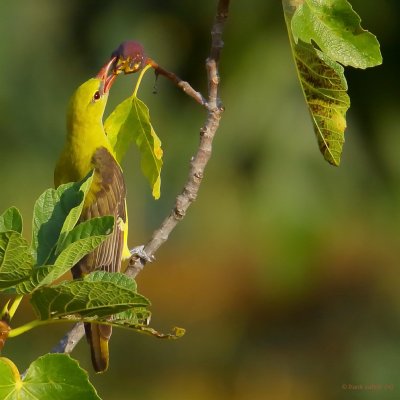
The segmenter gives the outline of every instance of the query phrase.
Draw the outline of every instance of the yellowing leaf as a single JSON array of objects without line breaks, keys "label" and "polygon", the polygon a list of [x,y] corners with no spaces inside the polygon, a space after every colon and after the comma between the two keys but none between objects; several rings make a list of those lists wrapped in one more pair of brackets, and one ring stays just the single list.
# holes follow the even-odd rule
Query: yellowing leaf
[{"label": "yellowing leaf", "polygon": [[158,199],[160,194],[162,159],[163,152],[161,148],[161,143],[152,126],[150,120],[149,111],[146,105],[134,95],[119,104],[110,115],[105,122],[105,129],[118,161],[120,163],[132,142],[135,142],[141,154],[141,168],[143,173],[148,180],[151,186],[154,198]]},{"label": "yellowing leaf", "polygon": [[333,165],[339,165],[344,141],[344,133],[346,126],[346,113],[350,105],[350,100],[347,94],[347,85],[342,65],[348,65],[358,68],[366,68],[382,64],[382,58],[376,36],[361,28],[361,19],[355,12],[347,0],[282,0],[286,24],[300,82],[312,118],[315,131],[320,149],[326,160]]},{"label": "yellowing leaf", "polygon": [[322,54],[317,55],[318,51],[314,49],[311,45],[299,41],[294,50],[295,59],[301,84],[308,106],[312,119],[320,150],[326,160],[333,165],[339,166],[344,142],[344,133],[346,126],[346,113],[350,105],[350,99],[347,93],[347,84],[343,72],[343,67],[331,60],[326,56]]},{"label": "yellowing leaf", "polygon": [[346,126],[346,113],[350,105],[350,99],[347,93],[347,84],[344,74],[344,68],[324,53],[313,47],[313,45],[304,42],[299,38],[296,44],[293,38],[290,25],[291,17],[290,8],[285,8],[285,17],[287,25],[290,42],[300,82],[309,110],[320,150],[324,157],[331,165],[339,166],[344,142],[344,133]]}]

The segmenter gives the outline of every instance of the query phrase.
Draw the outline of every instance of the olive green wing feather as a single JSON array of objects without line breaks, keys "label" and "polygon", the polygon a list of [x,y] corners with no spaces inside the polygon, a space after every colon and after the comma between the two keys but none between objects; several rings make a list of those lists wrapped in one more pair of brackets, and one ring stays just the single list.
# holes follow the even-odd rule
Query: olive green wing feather
[{"label": "olive green wing feather", "polygon": [[96,270],[104,270],[110,272],[116,272],[120,271],[121,265],[121,256],[124,244],[124,231],[126,223],[126,204],[125,206],[126,190],[122,172],[118,163],[106,148],[102,147],[97,149],[93,156],[92,161],[94,168],[94,179],[89,194],[87,203],[84,206],[80,219],[82,221],[97,217],[109,215],[114,216],[114,229],[112,234],[95,250],[86,256],[74,267],[72,271],[74,279]]}]

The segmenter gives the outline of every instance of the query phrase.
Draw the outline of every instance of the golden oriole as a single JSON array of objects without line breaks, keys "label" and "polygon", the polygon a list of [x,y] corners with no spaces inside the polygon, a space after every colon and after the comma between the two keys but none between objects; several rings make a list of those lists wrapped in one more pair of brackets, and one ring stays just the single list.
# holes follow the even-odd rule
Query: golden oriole
[{"label": "golden oriole", "polygon": [[[65,145],[55,169],[54,178],[56,188],[63,183],[82,180],[90,171],[94,171],[92,184],[86,197],[81,215],[80,222],[96,217],[110,215],[114,216],[114,231],[96,250],[86,256],[72,268],[73,279],[79,278],[95,270],[104,270],[110,272],[120,272],[122,259],[128,258],[130,254],[127,244],[127,232],[126,188],[121,168],[116,160],[112,149],[105,132],[102,120],[108,97],[108,93],[115,78],[114,74],[108,75],[115,61],[113,57],[101,70],[98,75],[79,86],[72,96],[69,104],[67,116],[67,136]],[[85,323],[85,331],[91,350],[92,365],[97,373],[107,370],[109,357],[108,344],[112,331],[111,326],[93,323]]]}]

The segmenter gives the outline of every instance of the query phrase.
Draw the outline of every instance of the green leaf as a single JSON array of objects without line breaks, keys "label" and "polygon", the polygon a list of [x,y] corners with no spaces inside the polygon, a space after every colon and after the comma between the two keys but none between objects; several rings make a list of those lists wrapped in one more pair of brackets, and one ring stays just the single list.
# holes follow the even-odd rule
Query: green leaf
[{"label": "green leaf", "polygon": [[135,117],[132,113],[132,97],[129,97],[116,106],[112,113],[109,115],[104,124],[108,139],[114,151],[117,161],[121,163],[130,145],[135,139],[135,134],[130,127],[134,125],[134,121]]},{"label": "green leaf", "polygon": [[41,287],[32,294],[31,302],[41,320],[65,318],[78,313],[81,317],[100,318],[136,307],[147,307],[150,303],[146,298],[136,293],[126,279],[130,279],[122,274],[114,273],[109,277],[110,273],[103,272],[97,277],[90,274],[82,280],[76,280],[69,282],[64,282],[56,286],[48,287]]},{"label": "green leaf", "polygon": [[22,217],[18,209],[14,207],[10,207],[10,208],[6,210],[3,214],[0,215],[0,232],[11,231],[15,231],[19,233],[22,233]]},{"label": "green leaf", "polygon": [[91,219],[78,225],[69,232],[63,243],[64,248],[61,249],[61,252],[55,261],[54,265],[48,265],[36,267],[28,278],[17,286],[17,293],[23,294],[30,293],[34,290],[44,285],[49,285],[68,271],[87,254],[91,252],[102,243],[113,230],[114,218],[111,216],[105,216]]},{"label": "green leaf", "polygon": [[34,261],[30,253],[27,241],[22,237],[20,233],[14,231],[0,232],[0,290],[11,288],[28,278],[31,273]]},{"label": "green leaf", "polygon": [[88,275],[84,278],[86,282],[95,282],[112,283],[118,286],[124,287],[126,289],[136,292],[137,290],[137,285],[135,280],[122,273],[111,273],[104,271],[96,271]]},{"label": "green leaf", "polygon": [[104,217],[94,218],[78,225],[68,233],[63,243],[64,248],[56,259],[54,265],[46,265],[37,267],[33,269],[30,275],[25,278],[25,280],[19,283],[16,288],[17,293],[22,294],[30,293],[39,287],[45,285],[49,285],[68,271],[87,254],[88,254],[102,243],[112,231],[114,219],[112,216],[106,216]]},{"label": "green leaf", "polygon": [[182,328],[175,328],[169,333],[162,333],[148,326],[151,316],[150,312],[146,307],[151,304],[148,299],[136,293],[136,282],[122,273],[110,273],[103,271],[97,271],[88,275],[82,280],[77,280],[50,287],[42,287],[33,292],[31,302],[41,322],[37,326],[47,323],[56,322],[95,322],[132,330],[158,338],[169,339],[177,339],[183,336],[186,331]]},{"label": "green leaf", "polygon": [[382,58],[379,47],[379,43],[374,35],[367,31],[362,29],[360,25],[361,19],[353,9],[347,0],[305,0],[300,1],[291,21],[292,34],[297,44],[299,38],[301,41],[311,44],[315,43],[321,51],[331,59],[342,64],[364,69],[368,67],[372,67],[382,63]]},{"label": "green leaf", "polygon": [[324,157],[331,165],[339,166],[344,142],[344,133],[346,126],[346,113],[350,105],[350,100],[347,94],[347,84],[344,74],[344,70],[342,66],[328,57],[327,55],[316,49],[311,44],[305,43],[299,39],[296,44],[294,40],[290,28],[290,21],[291,15],[285,7],[285,17],[288,29],[290,42],[299,78],[312,120],[314,129],[320,150]]},{"label": "green leaf", "polygon": [[82,280],[77,280],[70,282],[65,282],[57,286],[40,288],[33,293],[31,302],[41,321],[49,321],[64,320],[68,322],[80,321],[101,323],[131,330],[158,338],[169,339],[176,339],[182,337],[186,331],[182,328],[175,328],[169,333],[162,333],[148,326],[151,314],[146,307],[151,304],[148,299],[136,293],[136,282],[122,273],[110,273],[103,271],[97,271],[88,275]]},{"label": "green leaf", "polygon": [[87,254],[88,254],[96,248],[105,240],[106,240],[107,236],[103,235],[93,236],[82,239],[79,240],[70,244],[67,248],[63,250],[55,261],[55,265],[61,266],[67,270],[70,269],[78,262]]},{"label": "green leaf", "polygon": [[107,236],[111,234],[113,230],[114,222],[114,216],[105,216],[103,217],[96,217],[89,220],[83,222],[79,224],[69,231],[64,240],[60,248],[60,252],[61,252],[73,243],[90,237]]},{"label": "green leaf", "polygon": [[78,363],[69,356],[64,354],[47,354],[34,361],[29,367],[25,376],[22,381],[18,369],[12,361],[6,358],[0,358],[0,399],[15,400],[68,400],[72,399],[101,400],[96,391],[89,381],[87,373],[80,367]]},{"label": "green leaf", "polygon": [[31,274],[28,276],[23,281],[16,285],[15,289],[17,294],[28,294],[34,291],[38,287],[46,283],[51,280],[52,275],[51,274],[52,270],[56,267],[53,265],[43,265],[45,266],[40,266],[32,269]]},{"label": "green leaf", "polygon": [[89,189],[92,182],[92,171],[80,182],[73,182],[61,185],[56,189],[49,189],[44,192],[35,203],[34,212],[33,223],[32,246],[33,252],[37,257],[37,265],[42,265],[54,262],[55,254],[60,252],[65,239],[69,232],[76,224],[80,216],[84,203],[84,199]]},{"label": "green leaf", "polygon": [[[65,240],[69,232],[74,228],[77,223],[79,219],[84,205],[84,201],[81,201],[78,205],[74,207],[69,211],[68,215],[65,220],[61,229],[55,253],[58,254],[61,252],[62,248],[65,248],[64,240]],[[93,170],[80,182],[73,184],[76,190],[79,186],[79,191],[77,196],[85,198],[91,186],[93,179]]]},{"label": "green leaf", "polygon": [[86,255],[90,253],[98,247],[102,242],[106,240],[108,236],[113,230],[114,218],[111,216],[105,216],[91,219],[78,225],[72,230],[68,234],[65,239],[63,246],[65,246],[54,262],[54,267],[40,285],[49,284],[60,277],[67,272]]},{"label": "green leaf", "polygon": [[37,265],[42,265],[46,263],[53,251],[57,242],[64,223],[69,213],[73,208],[78,206],[83,200],[83,193],[79,191],[79,186],[73,183],[69,183],[61,186],[57,189],[47,189],[37,200],[34,207],[32,243],[32,248],[37,257]]},{"label": "green leaf", "polygon": [[161,143],[152,126],[150,120],[149,110],[145,104],[134,95],[119,104],[110,115],[105,122],[105,129],[118,161],[120,163],[132,142],[135,142],[141,154],[141,168],[143,173],[148,180],[151,186],[154,198],[158,199],[160,196],[162,157],[163,153],[161,147]]}]

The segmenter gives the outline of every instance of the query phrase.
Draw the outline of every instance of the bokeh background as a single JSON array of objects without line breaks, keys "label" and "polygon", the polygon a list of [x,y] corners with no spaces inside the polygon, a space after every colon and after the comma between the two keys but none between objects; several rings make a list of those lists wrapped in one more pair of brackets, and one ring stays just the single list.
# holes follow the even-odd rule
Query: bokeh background
[{"label": "bokeh background", "polygon": [[[363,20],[363,26],[379,36],[385,64],[367,71],[349,69],[346,74],[352,101],[341,168],[330,167],[320,156],[292,61],[280,2],[253,1],[232,1],[221,65],[221,95],[226,109],[198,199],[157,256],[157,261],[138,276],[139,291],[152,300],[153,326],[166,332],[175,325],[187,328],[187,335],[179,341],[164,341],[115,329],[111,343],[111,367],[107,373],[96,377],[91,370],[88,349],[83,340],[72,354],[89,371],[91,379],[103,399],[245,400],[400,399],[400,184],[400,134],[398,69],[400,4],[397,0],[351,1]],[[204,61],[208,53],[215,2],[145,1],[80,1],[22,0],[0,2],[0,211],[14,204],[21,210],[25,221],[25,235],[29,238],[33,204],[38,195],[52,185],[53,169],[64,140],[66,104],[75,87],[97,72],[114,48],[125,39],[141,40],[149,55],[203,92],[207,91]],[[149,105],[154,126],[163,142],[165,162],[162,178],[162,198],[155,202],[140,171],[137,149],[130,150],[124,164],[129,193],[130,246],[144,243],[170,209],[188,174],[188,162],[197,147],[199,130],[207,115],[197,104],[162,78],[157,81],[157,95],[153,95],[154,77],[148,73],[139,95]],[[21,371],[58,341],[67,326],[41,328],[9,341],[2,354],[14,360]],[[135,76],[120,78],[112,90],[108,112],[132,91]],[[28,320],[32,314],[27,301],[15,324]],[[344,385],[364,385],[361,391]]]}]

